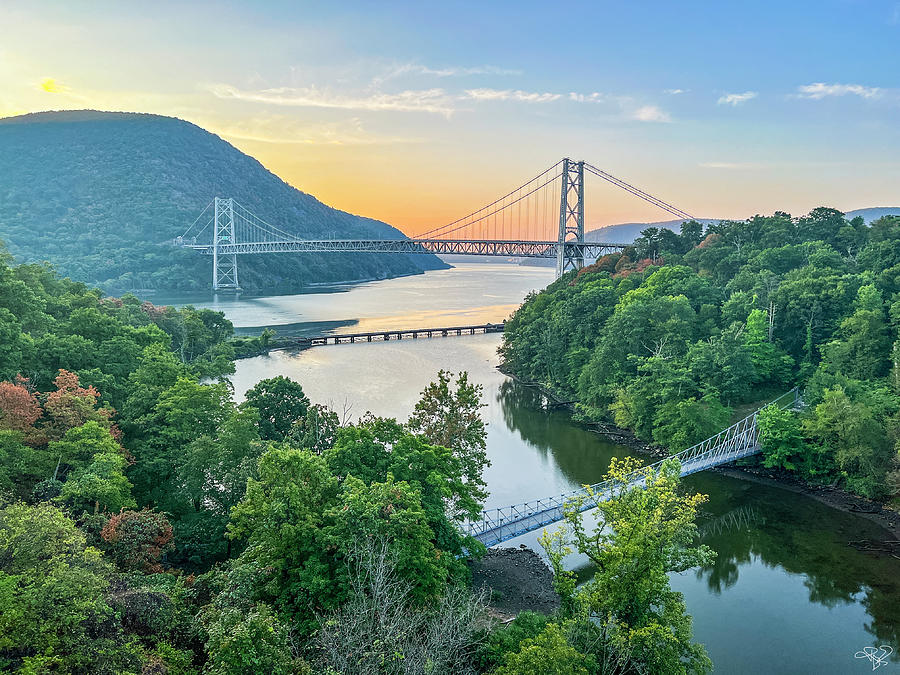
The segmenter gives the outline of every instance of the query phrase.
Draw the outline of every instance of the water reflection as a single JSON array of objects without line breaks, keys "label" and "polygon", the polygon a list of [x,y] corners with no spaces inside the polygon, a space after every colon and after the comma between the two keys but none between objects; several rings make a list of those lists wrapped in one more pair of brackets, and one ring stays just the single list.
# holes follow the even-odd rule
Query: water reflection
[{"label": "water reflection", "polygon": [[518,433],[520,439],[545,456],[552,456],[557,468],[574,487],[599,482],[607,471],[611,458],[634,454],[627,448],[604,441],[602,437],[573,423],[568,412],[558,409],[545,410],[546,399],[540,390],[506,377],[498,388],[497,401],[502,409],[503,421],[508,428]]}]

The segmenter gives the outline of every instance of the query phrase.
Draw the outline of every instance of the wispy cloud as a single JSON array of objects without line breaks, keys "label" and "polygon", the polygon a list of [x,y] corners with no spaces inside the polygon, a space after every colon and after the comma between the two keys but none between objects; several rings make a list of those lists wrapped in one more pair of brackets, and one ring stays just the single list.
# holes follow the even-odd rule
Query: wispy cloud
[{"label": "wispy cloud", "polygon": [[285,144],[320,145],[383,145],[421,143],[422,139],[410,137],[382,136],[369,133],[359,118],[318,124],[306,124],[284,116],[246,118],[229,124],[212,124],[218,133],[226,138],[264,143]]},{"label": "wispy cloud", "polygon": [[717,102],[718,105],[726,105],[737,106],[757,97],[759,92],[751,91],[747,91],[742,93],[729,93],[720,97]]},{"label": "wispy cloud", "polygon": [[667,112],[654,105],[644,105],[631,112],[631,118],[638,121],[647,122],[671,122],[671,118]]},{"label": "wispy cloud", "polygon": [[486,88],[465,90],[465,97],[472,100],[481,101],[514,101],[532,103],[543,103],[555,101],[561,98],[561,94],[546,92],[531,92],[520,90],[501,90]]},{"label": "wispy cloud", "polygon": [[409,74],[429,76],[444,78],[449,77],[459,77],[485,75],[510,76],[523,74],[521,70],[510,69],[489,65],[485,65],[470,67],[453,66],[436,68],[414,63],[408,63],[396,66],[388,70],[387,74],[378,79],[384,80]]},{"label": "wispy cloud", "polygon": [[242,90],[227,84],[209,85],[208,90],[218,98],[254,102],[281,106],[331,108],[352,110],[422,112],[450,115],[454,110],[451,99],[443,89],[435,88],[424,90],[409,90],[396,93],[376,93],[363,96],[344,96],[314,87],[279,87],[252,91]]},{"label": "wispy cloud", "polygon": [[685,93],[689,90],[678,88],[674,88],[672,89],[666,89],[665,88],[664,93],[670,95],[679,95]]},{"label": "wispy cloud", "polygon": [[797,90],[800,97],[818,100],[827,97],[833,97],[849,95],[854,95],[866,99],[878,98],[882,95],[883,89],[876,87],[869,87],[858,84],[841,84],[835,83],[829,84],[820,82],[799,86]]},{"label": "wispy cloud", "polygon": [[568,96],[569,100],[580,103],[591,102],[598,103],[607,100],[607,97],[597,91],[590,94],[583,94],[575,92],[570,92]]}]

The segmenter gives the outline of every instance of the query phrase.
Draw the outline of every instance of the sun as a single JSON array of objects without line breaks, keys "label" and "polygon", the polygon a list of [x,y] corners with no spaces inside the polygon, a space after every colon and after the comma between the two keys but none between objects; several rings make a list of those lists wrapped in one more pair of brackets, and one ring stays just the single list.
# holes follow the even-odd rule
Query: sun
[{"label": "sun", "polygon": [[63,93],[67,88],[56,80],[55,78],[49,77],[44,77],[40,83],[40,88],[44,91],[50,93]]}]

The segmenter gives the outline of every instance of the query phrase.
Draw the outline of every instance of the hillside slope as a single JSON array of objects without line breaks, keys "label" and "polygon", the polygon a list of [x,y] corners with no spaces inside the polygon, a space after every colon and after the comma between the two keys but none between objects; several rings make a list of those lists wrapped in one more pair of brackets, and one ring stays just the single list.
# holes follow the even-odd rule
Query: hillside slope
[{"label": "hillside slope", "polygon": [[[196,290],[210,288],[211,264],[209,257],[171,247],[170,240],[184,232],[214,196],[230,196],[267,221],[302,238],[399,238],[404,235],[388,224],[333,209],[291,186],[222,139],[190,123],[173,118],[144,114],[69,111],[32,114],[0,120],[0,237],[19,261],[51,261],[62,274],[115,291],[133,289]],[[249,291],[284,292],[296,290],[307,283],[390,277],[446,266],[437,257],[372,254],[244,255],[240,260],[241,285]]]}]

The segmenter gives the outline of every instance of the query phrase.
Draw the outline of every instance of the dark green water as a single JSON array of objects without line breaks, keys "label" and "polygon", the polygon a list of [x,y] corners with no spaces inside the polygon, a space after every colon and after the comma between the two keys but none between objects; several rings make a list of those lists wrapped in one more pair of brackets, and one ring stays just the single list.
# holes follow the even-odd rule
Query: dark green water
[{"label": "dark green water", "polygon": [[[695,638],[705,644],[720,673],[871,673],[873,663],[853,656],[866,646],[886,645],[900,652],[900,561],[859,552],[847,545],[850,540],[884,537],[884,532],[869,521],[789,491],[706,472],[686,478],[687,487],[710,495],[700,525],[705,540],[719,555],[712,567],[672,576],[672,585],[684,594],[694,621]],[[311,398],[356,417],[367,411],[406,419],[421,391],[438,369],[467,370],[485,389],[490,467],[485,474],[491,491],[488,506],[497,506],[560,493],[601,479],[611,458],[629,452],[572,423],[565,412],[543,412],[538,392],[508,379],[496,370],[499,335],[332,346],[292,354],[281,352],[239,362],[233,380],[238,397],[258,380],[282,373],[300,381]],[[472,265],[427,275],[374,283],[342,293],[248,299],[222,298],[203,304],[221,309],[240,326],[334,321],[354,328],[412,327],[503,319],[528,290],[543,286],[552,278],[546,269]],[[537,546],[536,532],[504,544]],[[900,662],[895,659],[878,668],[879,673],[900,672]],[[591,574],[576,557],[571,563],[583,575]]]}]

